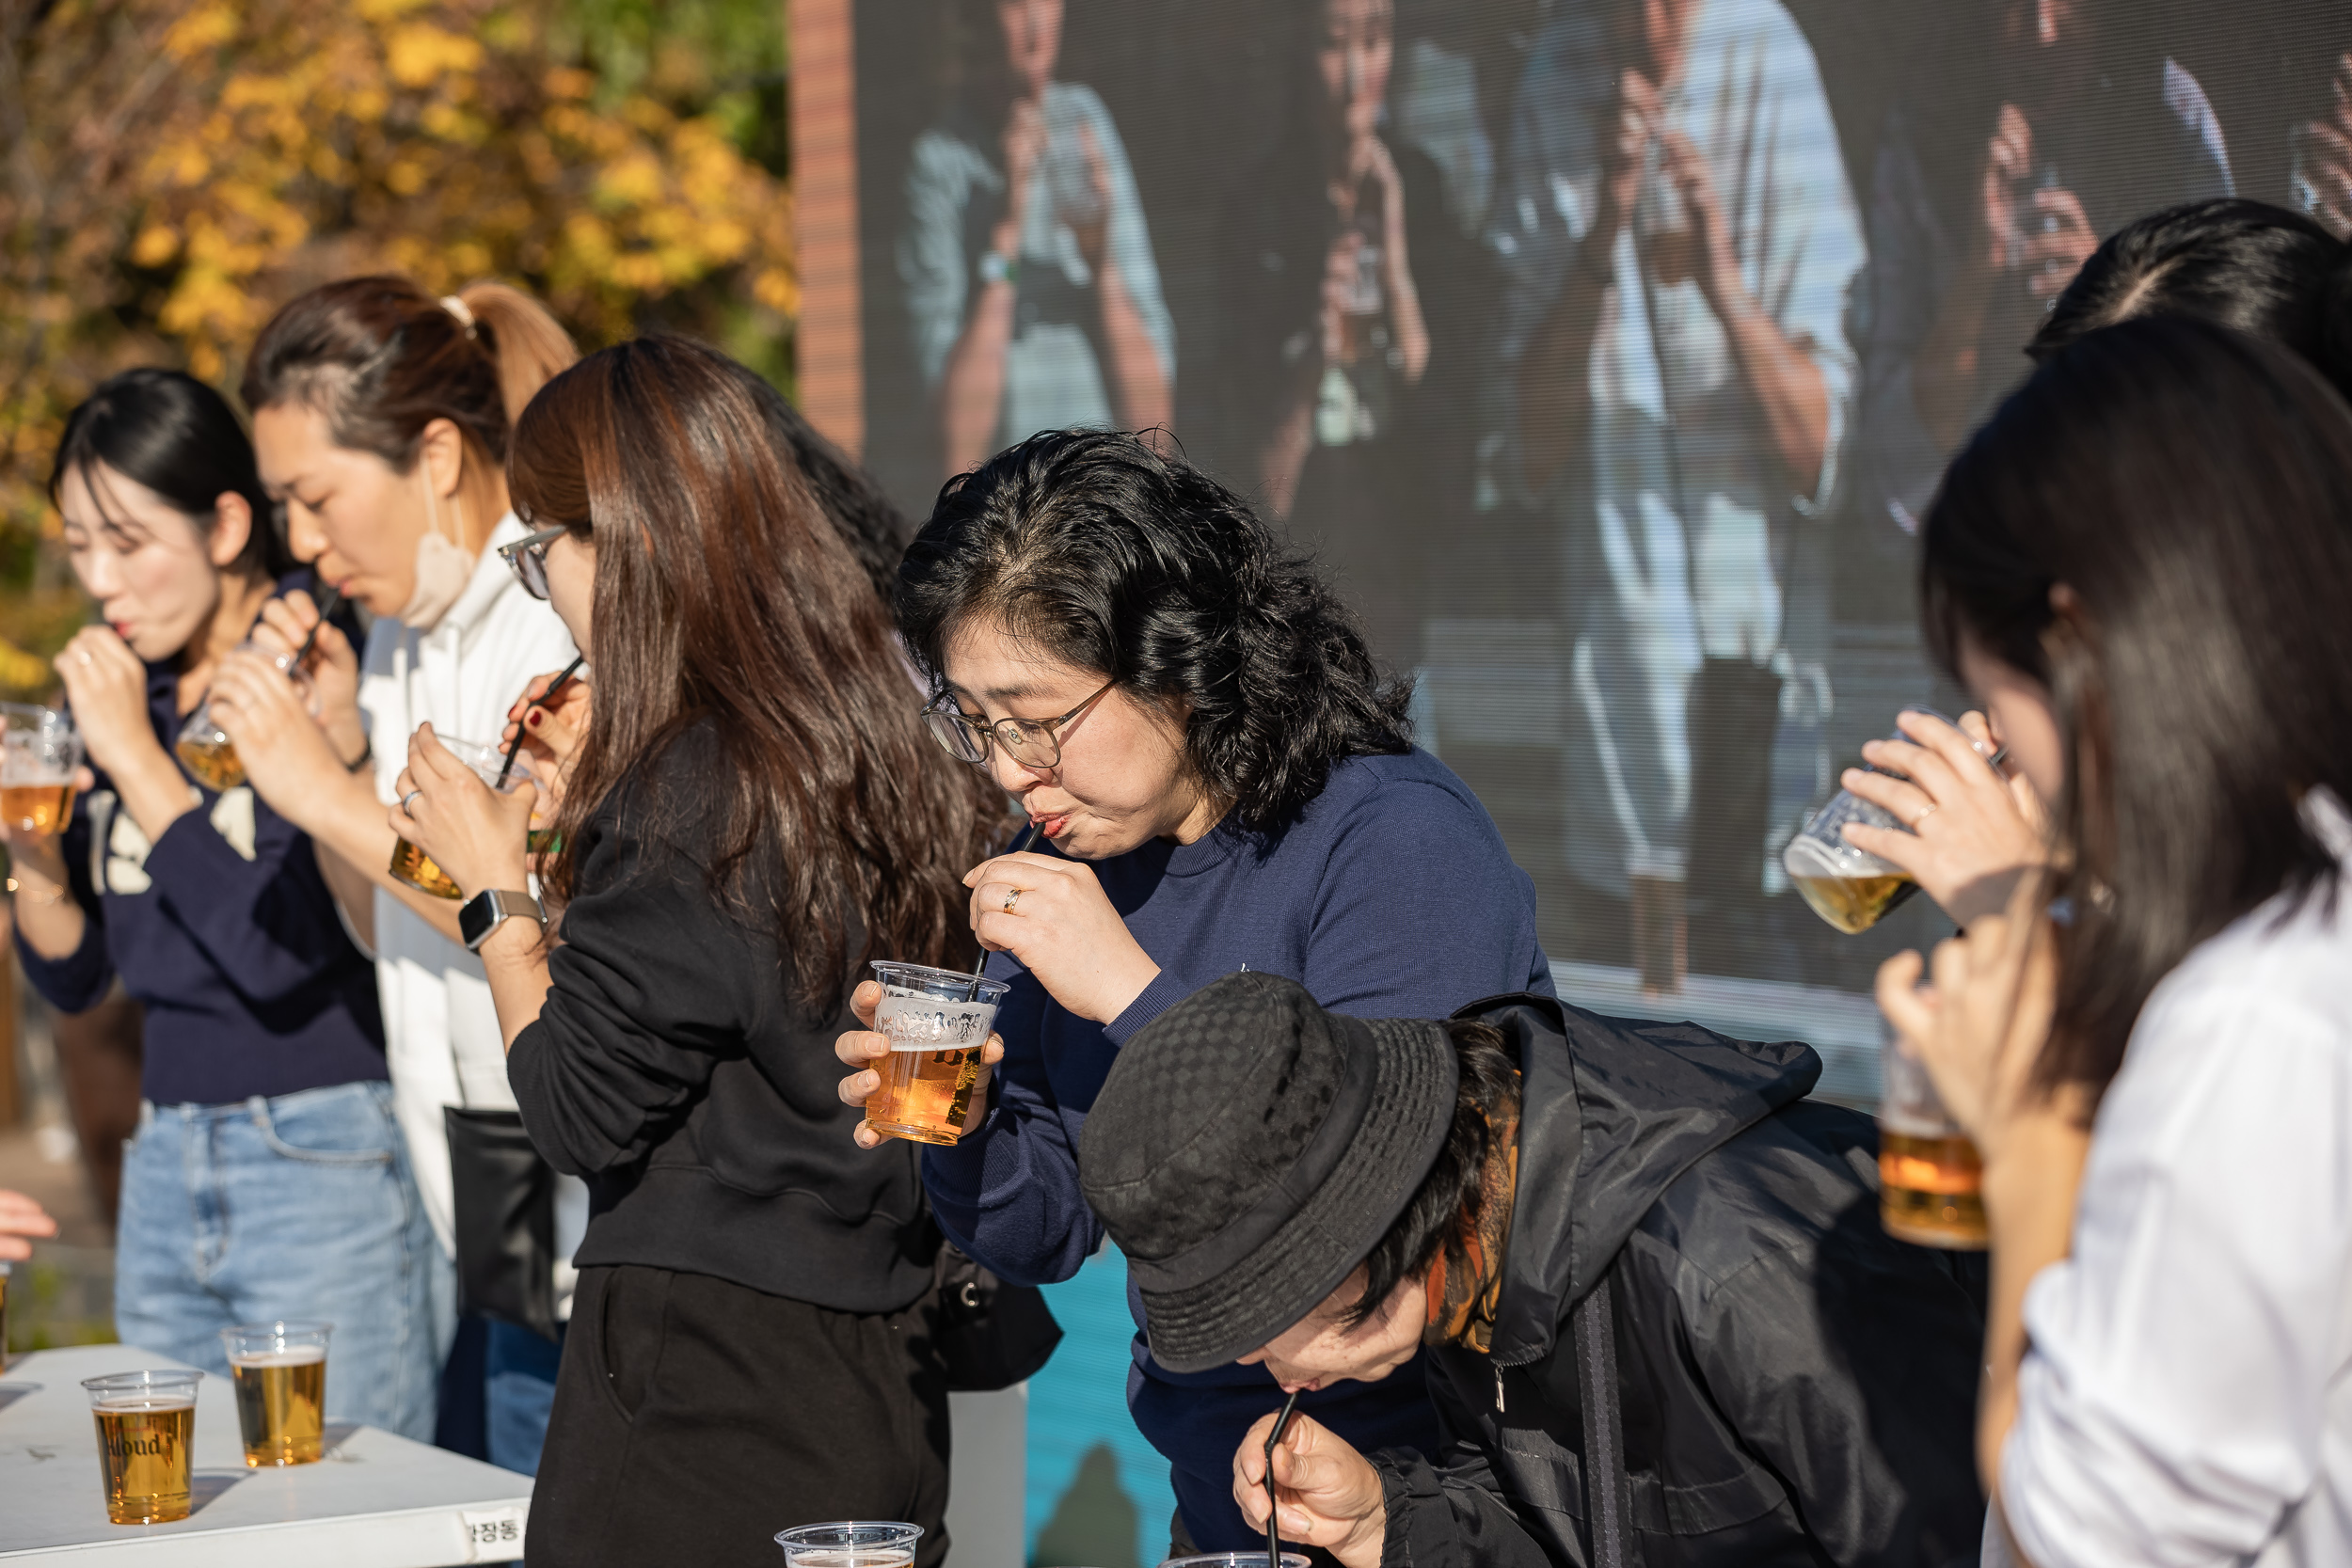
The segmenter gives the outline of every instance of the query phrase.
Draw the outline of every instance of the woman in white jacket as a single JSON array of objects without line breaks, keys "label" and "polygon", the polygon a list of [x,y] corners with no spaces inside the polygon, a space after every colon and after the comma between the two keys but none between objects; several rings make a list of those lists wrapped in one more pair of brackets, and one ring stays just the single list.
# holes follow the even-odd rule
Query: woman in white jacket
[{"label": "woman in white jacket", "polygon": [[[326,285],[292,301],[266,325],[249,357],[241,392],[255,420],[257,451],[266,489],[283,505],[293,553],[375,619],[361,656],[326,626],[309,662],[310,704],[262,657],[233,660],[215,682],[214,705],[263,800],[311,836],[345,918],[375,953],[396,1107],[441,1253],[441,1303],[453,1302],[453,1196],[443,1107],[513,1110],[501,1034],[480,963],[459,940],[456,902],[422,895],[389,874],[395,840],[385,816],[412,731],[428,721],[442,736],[494,742],[531,678],[567,664],[576,650],[558,617],[524,592],[496,550],[526,533],[508,505],[503,466],[511,422],[539,387],[578,356],[560,325],[524,293],[485,283],[438,299],[405,278],[373,276]],[[492,1322],[486,1331],[488,1456],[509,1468],[534,1472],[553,1381],[557,1349],[521,1327]],[[557,1319],[569,1317],[571,1254],[587,1217],[584,1187],[566,1180],[557,1196]],[[308,598],[296,594],[270,608],[263,635],[289,651],[318,619]],[[453,1307],[441,1312],[444,1352],[456,1329]]]},{"label": "woman in white jacket", "polygon": [[[1985,1557],[2052,1568],[2333,1565],[2352,1561],[2352,411],[2316,371],[2283,349],[2195,321],[2146,319],[2090,333],[2047,361],[1954,461],[1925,527],[1922,600],[1930,641],[1968,685],[2057,818],[2052,868],[1936,951],[1927,987],[1917,954],[1888,961],[1878,997],[1979,1148],[1994,1263],[1979,1459],[1995,1507]],[[1897,814],[1915,826],[1983,767],[1960,745],[1913,756]]]}]

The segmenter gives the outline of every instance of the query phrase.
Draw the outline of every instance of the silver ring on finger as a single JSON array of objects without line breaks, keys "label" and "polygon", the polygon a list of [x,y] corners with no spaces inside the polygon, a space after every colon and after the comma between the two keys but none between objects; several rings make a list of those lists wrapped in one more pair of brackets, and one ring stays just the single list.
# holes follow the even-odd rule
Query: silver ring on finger
[{"label": "silver ring on finger", "polygon": [[405,815],[413,815],[411,811],[411,802],[421,794],[421,789],[412,789],[401,798],[400,806]]},{"label": "silver ring on finger", "polygon": [[1001,908],[1003,912],[1009,913],[1013,912],[1015,905],[1024,889],[1014,888],[1009,892]]}]

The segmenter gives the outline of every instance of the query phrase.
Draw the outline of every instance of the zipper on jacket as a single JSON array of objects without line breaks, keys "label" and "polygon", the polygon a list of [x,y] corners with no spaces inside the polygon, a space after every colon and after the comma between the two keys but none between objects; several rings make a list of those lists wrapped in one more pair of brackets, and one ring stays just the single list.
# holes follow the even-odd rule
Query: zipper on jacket
[{"label": "zipper on jacket", "polygon": [[1496,1393],[1496,1408],[1498,1415],[1502,1414],[1505,1408],[1505,1396],[1502,1367],[1498,1363],[1495,1367]]}]

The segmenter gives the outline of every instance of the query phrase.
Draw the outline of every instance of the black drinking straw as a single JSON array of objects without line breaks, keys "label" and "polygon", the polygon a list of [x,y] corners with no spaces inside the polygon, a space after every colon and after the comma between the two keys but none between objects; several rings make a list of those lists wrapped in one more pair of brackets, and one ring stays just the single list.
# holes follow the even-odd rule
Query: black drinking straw
[{"label": "black drinking straw", "polygon": [[313,647],[319,633],[339,603],[341,596],[340,589],[331,584],[324,584],[314,603],[318,617],[287,667],[289,671],[298,667]]},{"label": "black drinking straw", "polygon": [[[1008,853],[1016,854],[1027,850],[1034,843],[1041,827],[1041,821],[1032,821],[1021,838]],[[977,1001],[978,982],[984,978],[984,972],[989,954],[984,948],[978,961],[971,974],[973,984],[967,994],[967,1001]]]},{"label": "black drinking straw", "polygon": [[[525,720],[531,710],[541,706],[556,694],[573,676],[585,661],[585,655],[576,657],[539,697],[532,702],[526,709]],[[524,736],[525,725],[519,721],[516,725],[516,735],[507,751],[494,786],[495,790],[503,790],[512,771]]]},{"label": "black drinking straw", "polygon": [[1293,1389],[1279,1415],[1265,1445],[1266,1466],[1264,1481],[1269,1505],[1267,1527],[1267,1568],[1281,1568],[1281,1554],[1278,1524],[1279,1505],[1272,1467],[1274,1452],[1279,1442],[1296,1404],[1300,1390]]}]

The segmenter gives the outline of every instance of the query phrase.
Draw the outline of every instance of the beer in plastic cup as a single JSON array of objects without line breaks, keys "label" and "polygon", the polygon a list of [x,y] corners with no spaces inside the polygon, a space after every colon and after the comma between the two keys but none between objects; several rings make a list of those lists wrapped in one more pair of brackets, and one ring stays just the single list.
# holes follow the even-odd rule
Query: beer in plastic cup
[{"label": "beer in plastic cup", "polygon": [[[192,776],[216,792],[226,792],[246,784],[246,772],[229,736],[213,719],[209,691],[178,732],[173,748],[176,756]],[[233,651],[265,654],[278,670],[287,672],[294,661],[291,655],[268,651],[248,639]],[[297,671],[291,675],[298,690],[308,693],[308,678]]]},{"label": "beer in plastic cup", "polygon": [[231,1370],[246,1463],[252,1469],[318,1462],[323,1453],[324,1402],[327,1343],[332,1323],[282,1321],[264,1324],[240,1325],[220,1331]]},{"label": "beer in plastic cup", "polygon": [[1888,1030],[1882,1050],[1883,1086],[1879,1120],[1883,1226],[1889,1234],[1907,1242],[1956,1250],[1986,1250],[1990,1234],[1981,1196],[1981,1169],[1977,1148],[1947,1114],[1923,1065],[1905,1049],[1899,1036]]},{"label": "beer in plastic cup", "polygon": [[[1909,872],[1846,841],[1841,830],[1848,822],[1907,832],[1914,831],[1883,807],[1841,789],[1806,822],[1782,853],[1783,868],[1805,902],[1826,922],[1847,935],[1865,932],[1919,890]],[[1944,717],[1931,709],[1915,706],[1906,709]],[[1899,729],[1888,738],[1909,741]],[[1866,770],[1902,775],[1864,765]]]},{"label": "beer in plastic cup", "polygon": [[161,1523],[185,1518],[191,1511],[191,1446],[199,1370],[154,1370],[82,1380],[92,1401],[109,1522],[119,1525]]},{"label": "beer in plastic cup", "polygon": [[921,965],[879,961],[871,964],[885,992],[877,1009],[874,1029],[891,1039],[891,1053],[873,1064],[882,1085],[866,1101],[866,1124],[886,1135],[942,1145],[955,1144],[965,1129],[996,1006],[1009,988],[1007,983]]},{"label": "beer in plastic cup", "polygon": [[[398,839],[389,866],[391,876],[422,893],[451,900],[461,900],[469,895],[418,847],[404,838]],[[441,745],[494,788],[505,760],[505,752],[500,747],[439,736]],[[506,783],[506,793],[529,786],[534,774],[529,757],[518,754]]]},{"label": "beer in plastic cup", "polygon": [[781,1531],[773,1538],[786,1553],[787,1568],[911,1568],[922,1528],[907,1523],[846,1521],[799,1527]]},{"label": "beer in plastic cup", "polygon": [[83,742],[68,718],[57,711],[34,705],[0,703],[0,819],[14,831],[47,835],[65,832],[75,792],[74,776],[83,760]]}]

